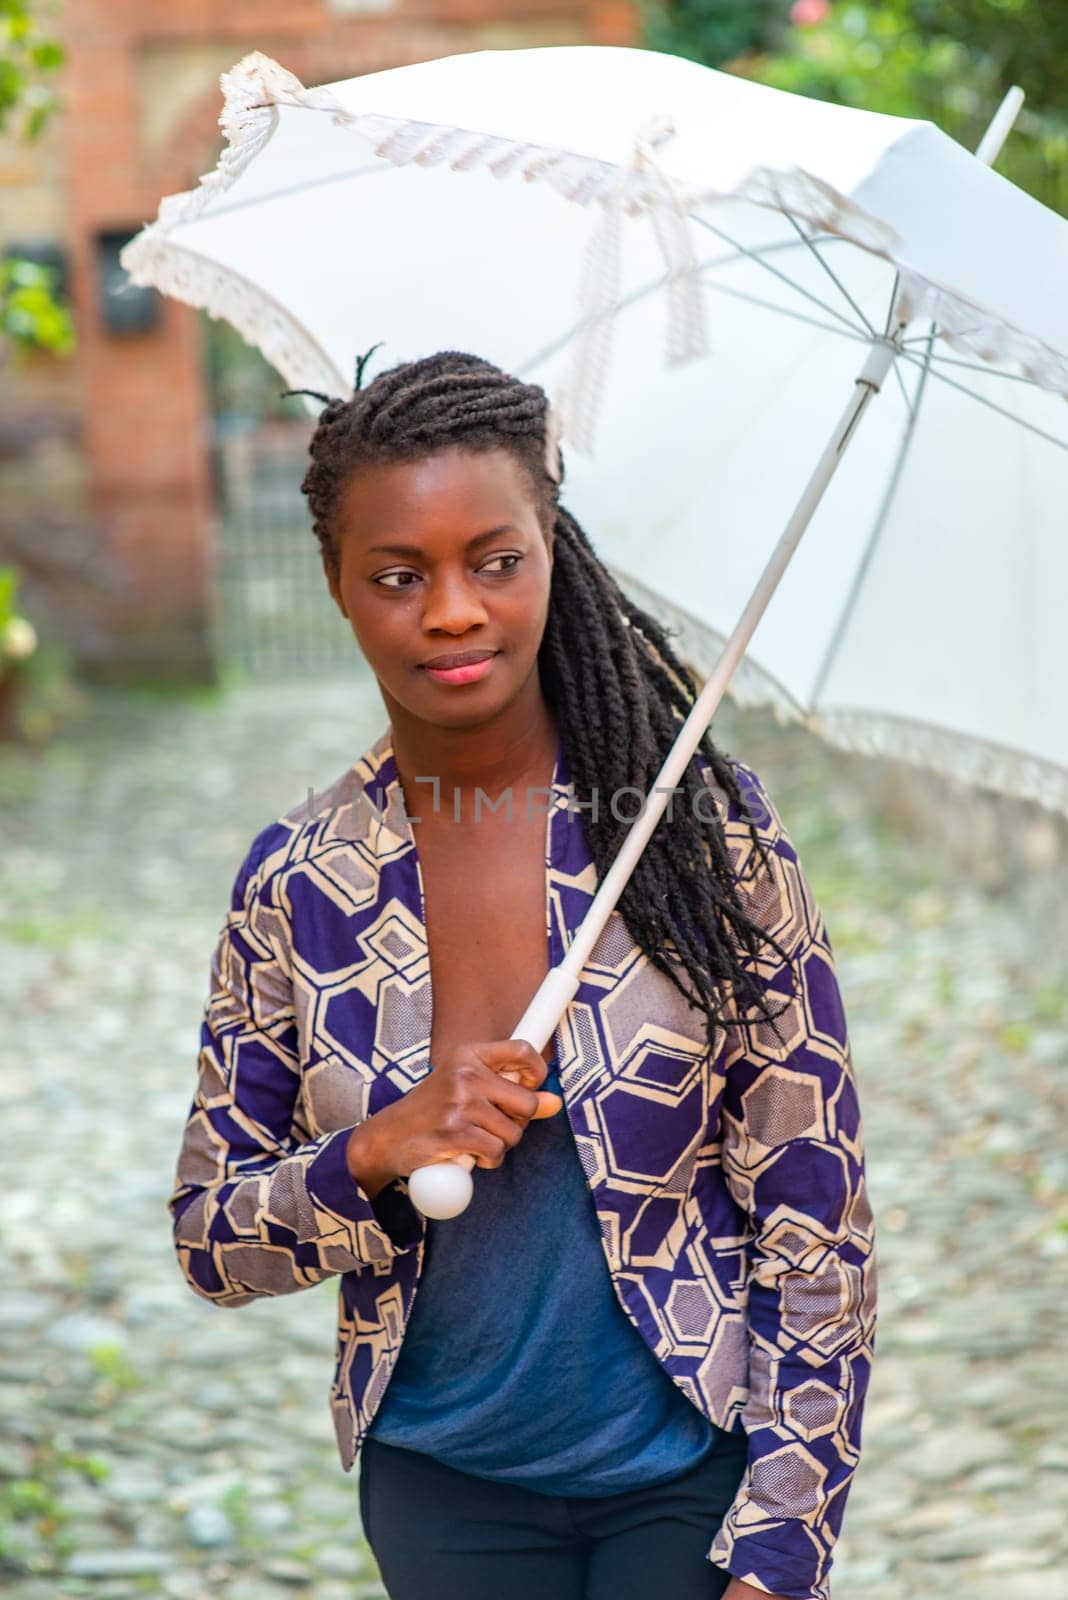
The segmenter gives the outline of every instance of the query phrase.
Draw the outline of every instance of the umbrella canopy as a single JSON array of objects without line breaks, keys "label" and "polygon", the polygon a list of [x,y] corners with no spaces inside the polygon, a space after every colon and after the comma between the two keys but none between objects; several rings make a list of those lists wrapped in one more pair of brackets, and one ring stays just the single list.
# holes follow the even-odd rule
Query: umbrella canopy
[{"label": "umbrella canopy", "polygon": [[596,46],[462,54],[308,90],[270,58],[253,54],[223,77],[225,153],[195,191],[170,197],[122,256],[130,276],[226,318],[294,385],[349,393],[356,352],[381,339],[389,363],[446,348],[470,349],[551,390],[563,417],[568,503],[634,597],[680,632],[690,659],[712,670],[874,340],[904,320],[891,369],[765,609],[732,685],[739,698],[769,701],[847,748],[888,753],[1068,810],[1068,728],[1057,690],[1068,678],[1068,641],[1051,601],[1068,592],[1068,411],[1068,225],[928,123],[823,104],[654,52]]},{"label": "umbrella canopy", "polygon": [[[1068,224],[989,169],[1013,113],[1010,98],[974,158],[931,124],[825,105],[648,51],[581,47],[466,54],[308,90],[271,60],[254,54],[224,77],[226,152],[195,192],[170,197],[122,255],[131,276],[227,318],[293,385],[347,393],[356,352],[382,340],[394,362],[447,348],[471,350],[550,390],[563,419],[568,501],[627,587],[684,634],[683,650],[712,671],[561,963],[548,974],[513,1033],[541,1050],[576,991],[584,964],[732,676],[737,690],[800,716],[842,746],[906,757],[1068,810],[1068,725],[1058,701],[1068,656],[1055,598],[1068,593],[1068,545],[1060,523],[1068,495]],[[454,1216],[469,1201],[471,1157],[411,1173],[409,1194],[430,1216]]]}]

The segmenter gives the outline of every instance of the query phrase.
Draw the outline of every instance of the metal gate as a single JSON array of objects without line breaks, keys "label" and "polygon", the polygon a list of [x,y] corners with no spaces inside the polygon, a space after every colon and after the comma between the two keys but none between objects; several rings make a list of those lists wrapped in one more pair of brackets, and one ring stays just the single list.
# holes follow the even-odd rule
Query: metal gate
[{"label": "metal gate", "polygon": [[213,619],[215,657],[224,679],[258,681],[304,678],[370,676],[351,630],[330,596],[301,484],[308,462],[308,445],[313,425],[299,400],[280,398],[284,385],[276,371],[227,324],[204,316],[201,324],[210,410],[210,441],[216,513],[216,565]]},{"label": "metal gate", "polygon": [[303,420],[275,419],[240,424],[216,418],[213,452],[217,511],[217,586],[214,618],[216,657],[227,676],[257,680],[338,675],[351,676],[362,661],[353,634],[330,596],[300,483],[307,465],[307,446],[311,425]]}]

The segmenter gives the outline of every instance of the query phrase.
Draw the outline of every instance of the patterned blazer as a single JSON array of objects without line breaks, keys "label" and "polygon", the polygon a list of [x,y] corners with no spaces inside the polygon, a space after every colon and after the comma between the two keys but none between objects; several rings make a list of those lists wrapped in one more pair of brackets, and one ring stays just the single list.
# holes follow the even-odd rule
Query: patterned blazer
[{"label": "patterned blazer", "polygon": [[[565,1107],[600,1225],[605,1258],[621,1306],[678,1387],[717,1425],[730,1429],[739,1413],[748,1435],[748,1466],[723,1526],[710,1531],[709,1560],[771,1594],[827,1600],[830,1562],[859,1453],[876,1318],[876,1272],[856,1085],[830,940],[794,848],[756,774],[734,761],[747,814],[770,851],[773,879],[763,870],[743,814],[699,763],[723,820],[742,904],[791,956],[797,997],[777,1021],[786,1049],[763,1022],[720,1029],[710,1049],[705,1022],[639,949],[618,912],[612,912],[555,1033]],[[336,1356],[330,1398],[343,1470],[351,1470],[399,1352],[424,1254],[426,1224],[399,1178],[371,1200],[347,1171],[345,1150],[351,1128],[410,1089],[429,1069],[431,992],[420,865],[387,730],[375,744],[332,784],[258,833],[239,871],[212,962],[196,1079],[169,1202],[178,1261],[193,1291],[222,1307],[305,1289],[332,1275],[340,1279]],[[546,815],[546,936],[550,966],[561,961],[598,885],[560,744]],[[769,946],[760,967],[774,995],[789,995],[789,969]]]}]

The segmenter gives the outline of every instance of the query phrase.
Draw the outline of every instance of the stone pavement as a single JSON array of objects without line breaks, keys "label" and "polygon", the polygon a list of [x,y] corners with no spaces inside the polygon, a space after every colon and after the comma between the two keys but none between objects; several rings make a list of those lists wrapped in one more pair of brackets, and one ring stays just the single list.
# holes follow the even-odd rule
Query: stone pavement
[{"label": "stone pavement", "polygon": [[[0,1303],[0,1586],[19,1600],[92,1597],[366,1600],[384,1594],[358,1524],[357,1473],[342,1473],[329,1416],[336,1284],[223,1311],[194,1296],[176,1269],[165,1205],[189,1099],[210,956],[237,868],[256,830],[342,770],[386,725],[373,684],[353,682],[250,688],[187,699],[97,691],[87,720],[46,750],[0,752],[4,887],[0,909],[0,983],[10,1024],[0,1068],[7,1158],[0,1200],[4,1290]],[[832,1580],[833,1600],[917,1600],[953,1591],[964,1600],[1054,1600],[1067,1594],[1068,1440],[1063,1330],[1068,1274],[1068,1162],[1062,1137],[1068,1004],[1050,918],[1064,902],[1063,862],[1010,891],[990,892],[863,801],[873,768],[731,706],[716,719],[716,739],[763,776],[799,849],[832,933],[858,1070],[880,1260],[881,1312],[863,1448]]]}]

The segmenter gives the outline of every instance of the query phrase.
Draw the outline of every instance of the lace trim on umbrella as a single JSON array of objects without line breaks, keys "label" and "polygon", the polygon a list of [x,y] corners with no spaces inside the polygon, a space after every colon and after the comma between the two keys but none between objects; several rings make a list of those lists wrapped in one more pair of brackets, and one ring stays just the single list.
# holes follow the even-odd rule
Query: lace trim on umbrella
[{"label": "lace trim on umbrella", "polygon": [[258,288],[230,270],[207,260],[171,241],[154,226],[137,235],[123,251],[123,263],[135,283],[150,283],[166,294],[227,321],[251,345],[257,348],[292,388],[309,388],[341,396],[348,392],[352,381],[343,377],[309,333],[289,313]]},{"label": "lace trim on umbrella", "polygon": [[[670,631],[676,655],[694,670],[699,682],[708,678],[718,663],[727,641],[718,630],[649,588],[630,572],[606,562],[619,584],[631,598]],[[780,722],[805,721],[805,709],[776,679],[748,654],[743,657],[727,685],[726,692],[739,705],[769,705]]]},{"label": "lace trim on umbrella", "polygon": [[[1050,810],[1068,815],[1068,769],[1038,756],[955,731],[880,712],[851,709],[806,710],[788,691],[750,656],[745,655],[725,691],[739,705],[769,705],[779,722],[798,722],[830,744],[853,753],[901,761],[976,787],[1034,801]],[[702,678],[709,677],[727,643],[720,632],[644,586],[628,572],[612,566],[613,575],[630,596],[673,633],[674,651]]]},{"label": "lace trim on umbrella", "polygon": [[355,120],[326,88],[306,89],[297,77],[260,52],[252,52],[219,78],[224,102],[218,122],[227,142],[213,171],[200,177],[197,189],[165,197],[159,206],[158,223],[165,228],[195,220],[216,196],[228,189],[267,144],[278,122],[276,107],[284,104],[330,113],[336,123],[350,123]]},{"label": "lace trim on umbrella", "polygon": [[1068,398],[1068,358],[1002,320],[993,318],[981,308],[939,285],[901,267],[900,302],[905,315],[936,322],[939,335],[948,345],[964,354],[997,364],[1014,363],[1037,385]]},{"label": "lace trim on umbrella", "polygon": [[[1020,367],[1037,385],[1068,396],[1068,358],[1039,340],[908,268],[895,259],[902,243],[895,231],[818,177],[801,169],[756,168],[732,191],[702,191],[676,196],[656,162],[639,146],[631,163],[623,166],[561,149],[527,143],[460,127],[348,111],[326,87],[309,89],[271,58],[254,51],[221,77],[225,105],[219,120],[228,142],[215,170],[201,177],[197,189],[164,198],[157,220],[126,246],[121,262],[137,283],[149,283],[198,305],[227,300],[225,315],[246,337],[258,342],[247,330],[258,322],[273,330],[286,315],[276,306],[256,307],[261,292],[238,278],[227,295],[217,280],[220,269],[186,255],[179,271],[166,258],[175,247],[160,239],[148,246],[145,237],[193,220],[241,174],[266,145],[277,123],[277,107],[287,105],[324,113],[368,138],[379,156],[395,164],[443,165],[460,172],[484,168],[501,179],[515,175],[549,184],[570,201],[585,206],[599,200],[617,215],[650,213],[669,259],[670,290],[676,309],[669,332],[668,359],[684,360],[704,351],[703,331],[692,321],[695,298],[686,281],[696,259],[679,237],[678,204],[690,215],[704,207],[741,199],[782,211],[888,259],[900,270],[903,303],[910,316],[934,319],[947,344],[966,353]],[[589,441],[597,396],[605,376],[595,359],[581,379],[582,394],[569,394],[562,409],[575,408],[577,429]],[[307,363],[278,368],[292,385],[313,385],[332,367],[320,349],[307,351]],[[610,257],[618,230],[606,220],[599,245]],[[602,281],[613,281],[611,260],[597,269]],[[594,356],[604,356],[605,340],[592,338]]]},{"label": "lace trim on umbrella", "polygon": [[972,787],[984,788],[1036,802],[1047,809],[1068,815],[1068,769],[1030,753],[954,731],[878,712],[855,709],[826,709],[813,712],[805,721],[813,731],[837,747],[857,753],[893,759],[934,771]]}]

